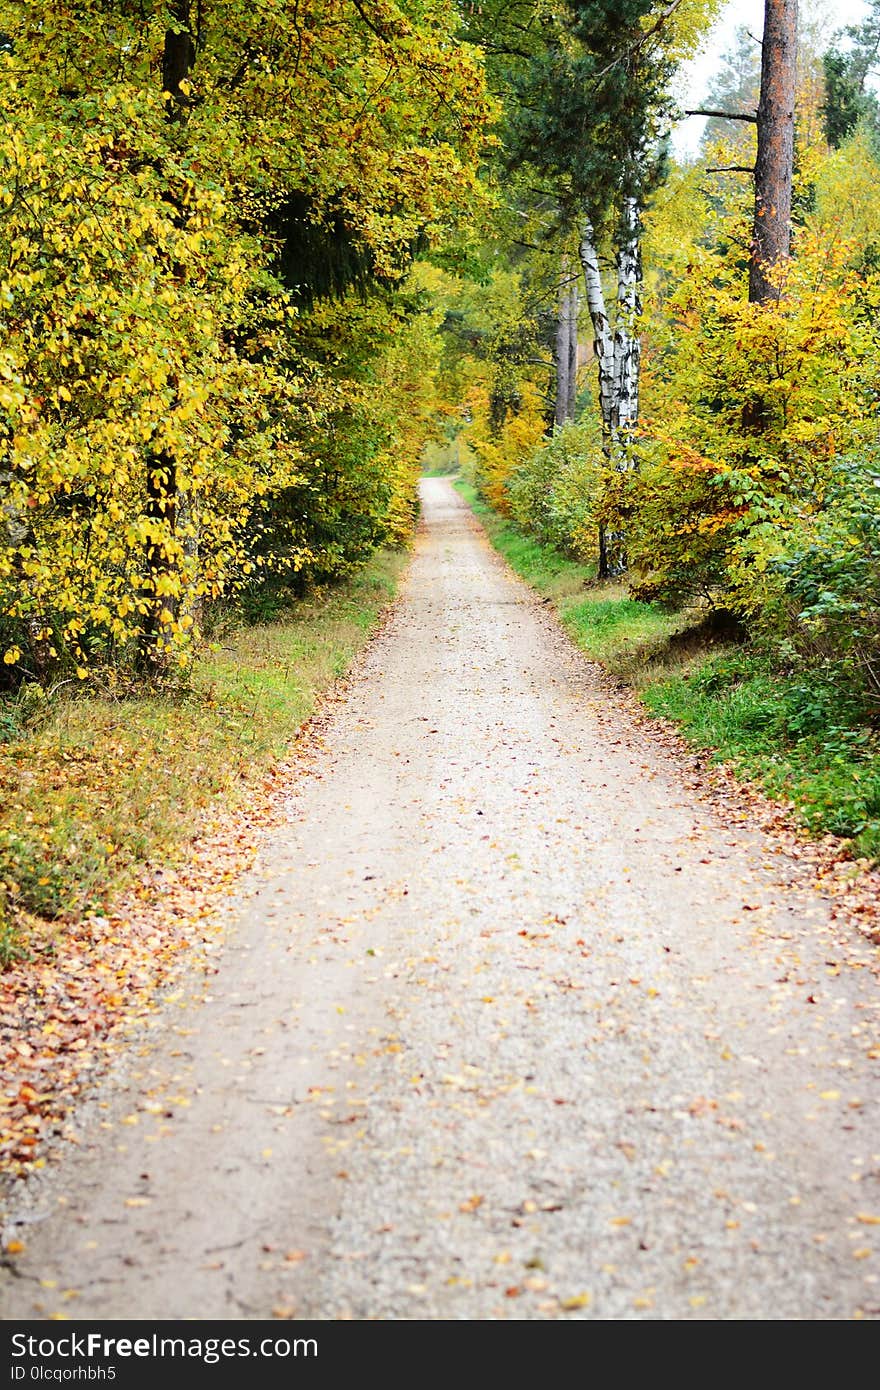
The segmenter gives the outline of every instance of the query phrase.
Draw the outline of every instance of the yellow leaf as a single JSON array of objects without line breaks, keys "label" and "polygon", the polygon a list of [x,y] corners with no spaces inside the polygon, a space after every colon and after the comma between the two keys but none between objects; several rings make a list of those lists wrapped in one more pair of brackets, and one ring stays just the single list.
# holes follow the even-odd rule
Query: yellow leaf
[{"label": "yellow leaf", "polygon": [[466,1213],[470,1213],[475,1211],[483,1204],[485,1199],[482,1195],[477,1194],[472,1196],[465,1201],[459,1204],[459,1210]]},{"label": "yellow leaf", "polygon": [[579,1294],[560,1301],[560,1307],[565,1310],[569,1311],[587,1307],[591,1302],[591,1294],[588,1292],[583,1292]]}]

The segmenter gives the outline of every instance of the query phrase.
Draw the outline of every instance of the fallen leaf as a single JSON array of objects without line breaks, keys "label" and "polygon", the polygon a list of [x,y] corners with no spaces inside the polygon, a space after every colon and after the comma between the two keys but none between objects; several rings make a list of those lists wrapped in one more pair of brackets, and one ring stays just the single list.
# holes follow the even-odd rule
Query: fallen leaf
[{"label": "fallen leaf", "polygon": [[588,1292],[583,1292],[560,1301],[560,1307],[566,1311],[570,1311],[586,1307],[590,1305],[592,1295]]},{"label": "fallen leaf", "polygon": [[459,1204],[459,1211],[466,1213],[470,1213],[474,1212],[483,1204],[485,1199],[482,1195],[475,1194]]}]

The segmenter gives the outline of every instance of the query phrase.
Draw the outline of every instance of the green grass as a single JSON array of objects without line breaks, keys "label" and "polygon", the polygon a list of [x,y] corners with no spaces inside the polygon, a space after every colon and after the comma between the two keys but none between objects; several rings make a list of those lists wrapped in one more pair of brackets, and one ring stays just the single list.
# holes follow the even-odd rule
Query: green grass
[{"label": "green grass", "polygon": [[629,597],[623,584],[596,582],[596,567],[575,562],[562,552],[523,534],[514,523],[500,516],[480,498],[472,484],[461,479],[454,485],[480,520],[495,548],[502,554],[517,574],[555,605],[563,623],[579,647],[591,658],[601,661],[616,674],[635,680],[635,668],[646,660],[646,651],[663,643],[687,622],[681,613],[672,613],[655,604],[640,602]]},{"label": "green grass", "polygon": [[677,724],[686,737],[764,788],[767,794],[790,804],[803,824],[815,835],[829,833],[851,840],[854,854],[880,858],[880,737],[868,727],[866,711],[833,681],[817,679],[815,672],[781,676],[767,656],[748,647],[710,645],[696,633],[697,613],[675,612],[630,598],[621,584],[596,584],[592,571],[519,532],[512,523],[496,514],[463,479],[455,485],[483,524],[492,543],[522,578],[554,603],[561,620],[579,648],[636,689],[649,710]]},{"label": "green grass", "polygon": [[695,670],[651,685],[642,694],[650,710],[678,723],[689,740],[703,748],[710,749],[742,775],[757,780],[771,796],[790,803],[814,834],[830,833],[851,840],[854,853],[871,858],[880,857],[880,738],[864,723],[864,711],[829,681],[780,675],[763,655],[747,650],[711,657]]},{"label": "green grass", "polygon": [[144,863],[170,861],[197,829],[201,815],[220,800],[226,806],[244,801],[252,784],[288,746],[331,682],[346,670],[394,592],[406,557],[385,551],[342,586],[298,604],[281,620],[235,631],[197,665],[190,690],[177,694],[120,696],[95,688],[71,697],[66,688],[49,700],[31,688],[0,707],[0,850],[0,965],[14,958],[25,947],[20,928],[30,914],[47,919],[70,919],[88,909],[100,909],[135,877]]}]

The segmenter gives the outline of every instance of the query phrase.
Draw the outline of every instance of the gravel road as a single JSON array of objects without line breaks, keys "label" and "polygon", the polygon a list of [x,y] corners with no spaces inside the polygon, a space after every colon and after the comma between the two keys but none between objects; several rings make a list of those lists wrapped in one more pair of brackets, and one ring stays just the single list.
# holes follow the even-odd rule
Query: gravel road
[{"label": "gravel road", "polygon": [[214,976],[195,979],[162,1007],[148,1036],[80,1117],[80,1142],[40,1190],[17,1275],[3,1283],[3,1317],[429,1319],[843,1318],[880,1315],[880,1132],[877,1127],[879,990],[867,941],[835,922],[782,847],[756,830],[726,824],[719,809],[688,786],[671,754],[629,715],[601,675],[574,650],[540,602],[503,566],[446,480],[423,482],[424,524],[400,602],[322,727],[320,745],[292,786],[284,824],[268,839],[239,899]]}]

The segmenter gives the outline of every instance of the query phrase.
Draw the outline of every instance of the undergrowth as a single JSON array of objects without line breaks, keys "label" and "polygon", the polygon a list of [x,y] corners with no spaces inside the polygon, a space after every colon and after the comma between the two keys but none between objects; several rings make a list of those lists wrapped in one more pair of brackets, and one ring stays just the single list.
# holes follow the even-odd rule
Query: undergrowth
[{"label": "undergrowth", "polygon": [[91,909],[100,909],[150,861],[169,861],[194,832],[200,817],[219,796],[227,806],[242,801],[255,780],[287,746],[314,709],[319,696],[347,668],[393,593],[405,558],[400,552],[383,552],[342,586],[300,602],[276,621],[233,630],[197,665],[190,687],[175,695],[113,692],[94,681],[86,692],[68,685],[47,696],[29,686],[0,707],[0,967],[25,952],[27,915],[64,920]]},{"label": "undergrowth", "polygon": [[746,649],[740,652],[719,654],[704,661],[696,670],[653,684],[642,695],[651,710],[678,723],[691,742],[711,750],[741,773],[759,781],[771,796],[791,803],[814,834],[829,833],[851,840],[854,853],[873,858],[880,855],[880,739],[867,723],[865,707],[838,686],[779,672],[767,655]]}]

